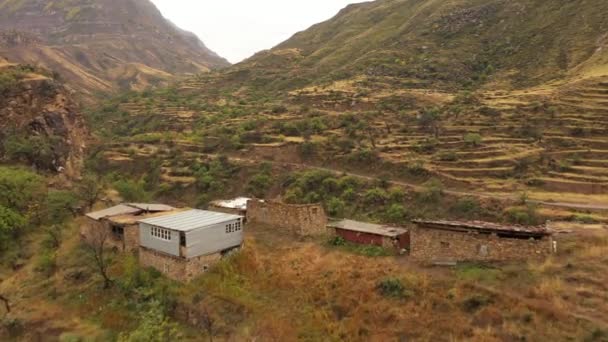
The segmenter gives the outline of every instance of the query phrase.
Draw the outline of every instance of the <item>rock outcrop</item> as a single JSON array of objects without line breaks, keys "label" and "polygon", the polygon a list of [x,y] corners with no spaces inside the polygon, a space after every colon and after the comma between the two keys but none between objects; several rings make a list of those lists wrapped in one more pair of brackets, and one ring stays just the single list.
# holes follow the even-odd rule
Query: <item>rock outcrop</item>
[{"label": "rock outcrop", "polygon": [[70,93],[51,73],[45,70],[26,65],[12,64],[0,58],[0,159],[5,162],[27,164],[41,171],[47,171],[64,174],[71,178],[78,177],[82,168],[88,131],[78,106],[74,102]]}]

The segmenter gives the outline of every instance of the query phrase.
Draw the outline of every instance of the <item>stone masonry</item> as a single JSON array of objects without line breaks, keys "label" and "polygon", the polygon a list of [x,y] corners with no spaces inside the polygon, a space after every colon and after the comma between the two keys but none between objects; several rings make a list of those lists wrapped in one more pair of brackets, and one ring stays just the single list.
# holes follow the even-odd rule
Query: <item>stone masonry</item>
[{"label": "stone masonry", "polygon": [[303,236],[311,236],[325,234],[328,220],[324,210],[322,206],[317,204],[307,205],[293,205],[281,203],[280,202],[252,200],[248,202],[247,211],[247,222],[255,224],[264,224],[287,230]]},{"label": "stone masonry", "polygon": [[486,234],[475,232],[459,232],[416,227],[411,230],[411,258],[424,262],[447,261],[491,261],[522,260],[543,258],[551,254],[553,241],[551,237],[540,239],[520,239],[499,237],[495,234]]},{"label": "stone masonry", "polygon": [[154,268],[169,278],[181,282],[187,282],[206,272],[210,268],[221,260],[222,254],[218,253],[187,259],[170,255],[139,246],[139,262],[142,267],[150,267]]}]

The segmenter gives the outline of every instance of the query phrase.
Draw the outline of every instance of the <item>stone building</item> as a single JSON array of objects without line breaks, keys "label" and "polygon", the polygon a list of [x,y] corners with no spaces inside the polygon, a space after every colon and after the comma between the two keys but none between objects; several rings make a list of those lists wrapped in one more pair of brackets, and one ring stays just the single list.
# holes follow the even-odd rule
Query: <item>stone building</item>
[{"label": "stone building", "polygon": [[247,222],[254,224],[262,224],[284,229],[303,236],[309,236],[318,235],[326,233],[328,220],[324,210],[322,206],[318,204],[302,205],[294,205],[273,201],[268,201],[252,200],[248,202],[247,213]]},{"label": "stone building", "polygon": [[409,250],[410,246],[409,230],[403,228],[360,222],[349,220],[344,220],[336,222],[331,222],[327,227],[333,231],[334,235],[339,236],[350,242],[359,244],[380,246],[389,249],[393,249],[400,252]]},{"label": "stone building", "polygon": [[153,267],[168,277],[178,281],[187,282],[206,271],[232,250],[239,248],[243,242],[243,216],[200,210],[189,210],[178,213],[139,220],[139,262],[144,267]]},{"label": "stone building", "polygon": [[87,221],[80,229],[81,236],[85,241],[92,242],[96,240],[103,239],[106,245],[117,249],[120,251],[136,251],[139,247],[139,231],[137,221],[146,218],[168,214],[177,210],[170,206],[158,204],[130,203],[128,204],[122,204],[102,210],[86,214]]},{"label": "stone building", "polygon": [[435,263],[469,261],[491,261],[524,260],[546,257],[553,252],[555,247],[551,231],[544,227],[528,227],[513,225],[501,225],[492,223],[475,221],[468,222],[450,221],[433,221],[415,220],[416,227],[412,228],[410,232],[411,246],[410,256],[418,261]]}]

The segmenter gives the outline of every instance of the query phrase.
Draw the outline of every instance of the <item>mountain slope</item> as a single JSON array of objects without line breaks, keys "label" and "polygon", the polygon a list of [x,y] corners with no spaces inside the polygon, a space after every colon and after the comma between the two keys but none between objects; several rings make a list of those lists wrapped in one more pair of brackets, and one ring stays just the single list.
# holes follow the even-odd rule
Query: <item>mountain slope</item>
[{"label": "mountain slope", "polygon": [[61,172],[70,177],[77,177],[80,173],[84,159],[84,149],[89,135],[81,113],[68,90],[49,71],[31,66],[10,63],[0,57],[0,161],[11,163],[22,163],[42,171]]},{"label": "mountain slope", "polygon": [[36,0],[0,0],[0,54],[14,61],[41,65],[62,74],[71,84],[90,95],[99,91],[105,92],[121,89],[142,89],[146,86],[165,83],[177,74],[203,72],[229,65],[227,61],[210,50],[193,34],[180,29],[164,18],[155,6],[148,0],[103,0],[99,1],[83,0],[48,1]]},{"label": "mountain slope", "polygon": [[[493,80],[503,82],[508,86],[528,86],[590,70],[599,61],[606,61],[608,37],[608,2],[600,0],[553,1],[526,0],[380,0],[373,2],[351,5],[327,22],[321,23],[295,35],[290,39],[269,51],[263,52],[234,68],[233,76],[237,79],[245,74],[262,84],[299,86],[350,78],[360,75],[375,77],[396,77],[401,84],[418,84],[451,88],[476,86],[486,83],[492,75]],[[290,83],[280,81],[290,79]]]}]

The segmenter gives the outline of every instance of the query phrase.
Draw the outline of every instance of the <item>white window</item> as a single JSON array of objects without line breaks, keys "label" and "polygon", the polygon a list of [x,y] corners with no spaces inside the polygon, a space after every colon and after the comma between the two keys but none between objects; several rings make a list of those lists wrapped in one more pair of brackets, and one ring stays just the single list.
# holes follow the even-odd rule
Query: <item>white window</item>
[{"label": "white window", "polygon": [[170,230],[156,227],[152,227],[150,232],[153,237],[163,240],[167,241],[171,241],[171,232]]}]

